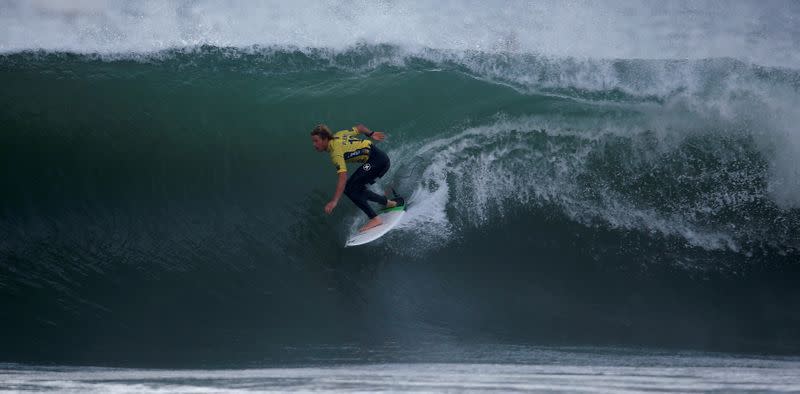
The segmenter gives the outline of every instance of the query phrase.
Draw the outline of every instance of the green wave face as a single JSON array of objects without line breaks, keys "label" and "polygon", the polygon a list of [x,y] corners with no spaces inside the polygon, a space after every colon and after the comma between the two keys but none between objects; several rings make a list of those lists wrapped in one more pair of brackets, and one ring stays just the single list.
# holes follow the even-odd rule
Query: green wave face
[{"label": "green wave face", "polygon": [[[412,52],[392,45],[363,45],[341,50],[259,47],[238,49],[207,46],[137,55],[88,55],[25,51],[0,56],[0,261],[0,294],[14,323],[1,328],[4,339],[31,333],[30,340],[3,344],[15,360],[114,361],[116,353],[149,362],[147,349],[169,348],[178,363],[223,347],[222,360],[249,360],[296,342],[419,341],[444,337],[546,343],[625,343],[772,351],[797,340],[797,262],[800,255],[800,185],[798,181],[798,73],[790,69],[760,66],[726,58],[691,60],[596,60],[502,52],[427,50]],[[410,202],[406,222],[376,243],[346,250],[340,245],[364,218],[345,198],[331,217],[322,213],[337,181],[327,156],[314,151],[308,133],[319,122],[341,130],[360,122],[389,136],[381,145],[391,156],[392,168],[374,189],[393,187]],[[84,331],[96,339],[80,352],[64,344],[63,337]],[[37,356],[27,350],[33,341],[54,348]],[[736,304],[719,300],[729,291],[736,293]]]}]

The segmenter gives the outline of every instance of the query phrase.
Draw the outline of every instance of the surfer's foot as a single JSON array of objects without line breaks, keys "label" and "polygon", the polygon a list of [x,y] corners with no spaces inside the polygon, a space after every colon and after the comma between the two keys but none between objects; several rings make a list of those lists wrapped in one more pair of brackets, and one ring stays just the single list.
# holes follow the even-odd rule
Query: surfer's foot
[{"label": "surfer's foot", "polygon": [[381,221],[380,217],[375,216],[377,217],[371,219],[363,226],[359,229],[359,232],[363,232],[375,227],[376,227],[382,224],[382,219]]},{"label": "surfer's foot", "polygon": [[386,208],[393,208],[397,206],[398,205],[397,201],[393,200],[387,200]]}]

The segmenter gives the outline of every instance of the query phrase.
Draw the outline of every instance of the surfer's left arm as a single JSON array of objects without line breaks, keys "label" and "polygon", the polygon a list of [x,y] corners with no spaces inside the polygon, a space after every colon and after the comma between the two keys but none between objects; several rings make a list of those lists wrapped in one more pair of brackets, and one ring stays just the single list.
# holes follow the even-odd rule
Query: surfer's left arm
[{"label": "surfer's left arm", "polygon": [[378,131],[372,131],[362,124],[359,124],[353,127],[359,133],[365,134],[368,137],[373,139],[377,141],[382,141],[385,137],[385,133]]},{"label": "surfer's left arm", "polygon": [[330,214],[337,205],[340,198],[343,193],[346,184],[347,176],[347,172],[338,172],[338,178],[336,190],[334,196],[331,201],[326,204],[324,209],[327,214]]}]

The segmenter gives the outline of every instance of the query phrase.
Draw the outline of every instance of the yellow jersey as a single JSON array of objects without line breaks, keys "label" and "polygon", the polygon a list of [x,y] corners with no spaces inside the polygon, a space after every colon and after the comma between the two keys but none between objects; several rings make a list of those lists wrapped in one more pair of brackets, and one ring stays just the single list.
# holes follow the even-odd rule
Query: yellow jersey
[{"label": "yellow jersey", "polygon": [[343,130],[335,133],[333,137],[329,142],[328,149],[332,161],[337,170],[337,173],[347,172],[346,162],[352,162],[363,163],[368,160],[372,144],[371,140],[358,138],[359,134],[355,126],[350,130]]}]

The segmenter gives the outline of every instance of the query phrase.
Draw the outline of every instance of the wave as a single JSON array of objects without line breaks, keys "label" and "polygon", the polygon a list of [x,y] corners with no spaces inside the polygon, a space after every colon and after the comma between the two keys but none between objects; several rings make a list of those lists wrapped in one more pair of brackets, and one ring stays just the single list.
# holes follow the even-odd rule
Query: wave
[{"label": "wave", "polygon": [[[103,79],[141,78],[157,82],[171,77],[228,96],[226,87],[217,87],[208,70],[242,74],[257,82],[268,76],[274,86],[259,88],[268,95],[261,97],[259,105],[273,105],[296,97],[298,102],[339,89],[380,89],[407,84],[410,96],[428,89],[426,78],[439,90],[463,84],[473,97],[494,94],[476,120],[467,109],[452,118],[453,126],[408,128],[406,140],[422,140],[397,151],[402,161],[420,162],[416,156],[424,152],[437,158],[425,168],[414,168],[435,192],[425,192],[423,187],[407,185],[430,202],[437,199],[438,223],[452,222],[443,215],[447,200],[463,195],[478,198],[458,204],[473,207],[470,216],[486,220],[488,202],[510,194],[518,204],[559,202],[575,221],[587,215],[624,228],[639,227],[667,235],[682,234],[692,246],[739,250],[741,241],[720,228],[735,224],[720,222],[704,229],[685,225],[689,216],[708,225],[708,214],[731,209],[724,201],[760,201],[778,212],[793,212],[800,204],[796,157],[800,153],[794,107],[799,98],[796,72],[747,65],[733,60],[671,61],[605,60],[583,61],[550,59],[531,55],[491,54],[475,52],[460,53],[428,50],[424,55],[410,55],[398,46],[359,47],[342,53],[322,49],[309,52],[268,48],[243,51],[205,47],[193,50],[169,51],[137,59],[27,53],[2,57],[11,75],[52,70],[66,74],[79,70],[75,80],[87,78],[99,86]],[[662,188],[678,188],[679,202],[657,200],[651,191],[649,201],[636,200],[608,186],[619,182],[610,178],[599,184],[581,184],[580,178],[592,173],[591,167],[607,167],[616,155],[604,151],[616,152],[635,162],[617,164],[616,171],[629,171],[628,177],[643,177],[642,171],[662,171]],[[684,175],[685,167],[659,168],[658,160],[692,159],[694,153],[715,157],[717,167],[693,169],[703,175],[684,185],[670,180]],[[313,74],[336,75],[344,80],[313,85],[316,91],[296,84]],[[450,193],[444,177],[474,168],[481,173],[457,179],[460,188]],[[576,190],[581,188],[610,190],[621,195],[595,197],[594,206]],[[573,138],[536,148],[534,134],[563,139],[565,132]],[[684,195],[688,190],[724,177],[724,182],[689,198]],[[465,152],[482,152],[482,161],[459,163]],[[22,115],[36,106],[9,102]],[[786,230],[776,243],[794,246]],[[667,217],[688,209],[688,215],[671,222]],[[516,170],[502,169],[507,160],[517,160]],[[656,213],[665,202],[672,205],[672,212]],[[702,204],[697,198],[717,200],[712,206]],[[730,163],[745,163],[742,168],[723,168]],[[180,90],[170,86],[164,93],[173,94]],[[619,214],[589,213],[606,209]],[[448,106],[455,109],[464,104],[454,101]],[[448,225],[440,225],[438,232],[447,233]],[[567,148],[571,157],[558,155]],[[238,101],[237,106],[253,105]]]},{"label": "wave", "polygon": [[[32,51],[0,55],[0,122],[5,125],[0,136],[0,292],[14,323],[3,328],[3,338],[16,338],[25,333],[63,357],[104,358],[104,347],[132,353],[131,342],[191,355],[204,337],[226,337],[215,344],[234,347],[351,340],[355,334],[377,340],[509,338],[513,341],[561,340],[634,343],[709,344],[796,343],[796,267],[800,218],[797,117],[798,73],[790,68],[763,66],[732,58],[687,60],[581,59],[526,53],[456,50],[366,44],[344,49],[268,47],[228,48],[202,46],[134,54],[75,53]],[[308,145],[308,130],[320,121],[342,129],[358,121],[390,133],[385,145],[394,164],[378,188],[392,185],[411,198],[408,221],[381,241],[361,249],[342,249],[343,239],[361,217],[353,207],[342,203],[332,218],[321,213],[334,185],[327,160]],[[91,331],[99,339],[81,352],[63,343],[63,337]],[[32,341],[3,346],[24,359]],[[720,302],[732,287],[741,303]],[[578,327],[596,327],[591,336]]]}]

